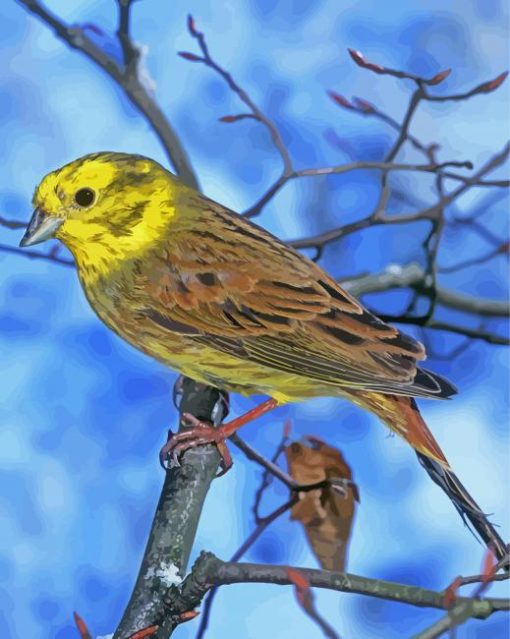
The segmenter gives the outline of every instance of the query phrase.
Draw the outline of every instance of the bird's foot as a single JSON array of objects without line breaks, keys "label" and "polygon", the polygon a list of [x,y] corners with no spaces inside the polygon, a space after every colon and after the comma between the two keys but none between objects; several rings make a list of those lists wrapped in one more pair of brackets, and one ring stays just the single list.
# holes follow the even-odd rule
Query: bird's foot
[{"label": "bird's foot", "polygon": [[219,427],[215,427],[209,422],[203,421],[188,413],[184,413],[182,417],[184,422],[189,428],[182,432],[176,434],[170,433],[168,441],[162,448],[160,452],[160,462],[164,469],[180,465],[180,458],[186,451],[202,445],[215,444],[220,455],[220,464],[221,470],[218,476],[225,474],[232,466],[233,462],[225,441],[229,435],[223,432],[224,426]]},{"label": "bird's foot", "polygon": [[188,413],[182,415],[183,422],[191,428],[177,434],[170,433],[168,441],[160,451],[160,464],[166,469],[169,461],[171,467],[179,464],[179,460],[183,453],[198,446],[210,444],[215,444],[219,452],[221,469],[219,476],[227,472],[233,464],[231,456],[226,444],[225,440],[235,433],[240,427],[275,408],[279,404],[275,399],[269,399],[242,415],[218,427],[212,426],[209,422],[203,421]]}]

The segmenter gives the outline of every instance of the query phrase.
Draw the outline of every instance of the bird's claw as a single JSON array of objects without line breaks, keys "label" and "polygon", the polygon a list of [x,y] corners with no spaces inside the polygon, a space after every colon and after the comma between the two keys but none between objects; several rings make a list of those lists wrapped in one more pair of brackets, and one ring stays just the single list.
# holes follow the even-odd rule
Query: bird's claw
[{"label": "bird's claw", "polygon": [[225,442],[225,436],[222,431],[221,427],[215,428],[210,423],[203,421],[188,413],[184,413],[182,417],[183,422],[189,427],[188,429],[176,434],[170,431],[168,440],[161,450],[159,456],[162,467],[166,470],[171,468],[180,466],[180,460],[186,451],[202,445],[215,444],[220,455],[221,472],[216,476],[224,475],[233,465],[232,459]]}]

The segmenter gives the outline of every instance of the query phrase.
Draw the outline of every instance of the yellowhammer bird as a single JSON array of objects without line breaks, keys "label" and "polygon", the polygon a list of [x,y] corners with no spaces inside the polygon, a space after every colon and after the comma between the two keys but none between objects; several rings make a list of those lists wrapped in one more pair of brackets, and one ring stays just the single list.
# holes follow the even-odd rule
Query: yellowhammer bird
[{"label": "yellowhammer bird", "polygon": [[[423,345],[374,316],[317,265],[258,226],[185,185],[156,162],[138,155],[104,152],[83,157],[45,176],[34,194],[35,212],[20,245],[28,246],[56,236],[74,255],[80,281],[91,306],[108,327],[140,350],[197,381],[244,394],[264,393],[273,398],[248,415],[253,418],[280,403],[318,396],[341,396],[373,412],[417,450],[422,463],[487,542],[505,546],[451,470],[442,452],[419,413],[413,397],[446,398],[456,391],[445,379],[416,366],[425,356]],[[248,419],[244,416],[216,429],[195,422],[196,428],[175,436],[166,450],[179,453],[192,446],[213,441],[219,444]]]}]

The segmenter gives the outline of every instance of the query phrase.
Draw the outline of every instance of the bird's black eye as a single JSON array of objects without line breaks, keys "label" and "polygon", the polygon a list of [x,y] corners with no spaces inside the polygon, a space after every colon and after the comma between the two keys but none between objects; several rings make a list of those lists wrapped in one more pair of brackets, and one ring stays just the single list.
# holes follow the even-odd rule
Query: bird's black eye
[{"label": "bird's black eye", "polygon": [[84,207],[89,206],[93,203],[95,198],[95,194],[93,190],[89,188],[80,188],[76,193],[74,197],[76,203],[80,206]]}]

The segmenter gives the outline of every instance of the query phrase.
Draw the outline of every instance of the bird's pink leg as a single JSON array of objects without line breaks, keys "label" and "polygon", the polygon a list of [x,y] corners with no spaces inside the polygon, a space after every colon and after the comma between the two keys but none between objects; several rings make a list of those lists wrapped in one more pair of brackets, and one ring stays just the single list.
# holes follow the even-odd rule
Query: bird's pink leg
[{"label": "bird's pink leg", "polygon": [[269,399],[240,416],[216,428],[209,423],[198,419],[189,413],[183,413],[183,419],[191,428],[172,436],[161,450],[160,459],[164,467],[169,456],[177,461],[185,451],[201,445],[215,444],[220,454],[222,471],[220,475],[225,473],[232,465],[232,460],[225,441],[244,425],[274,409],[279,403],[274,399]]}]

